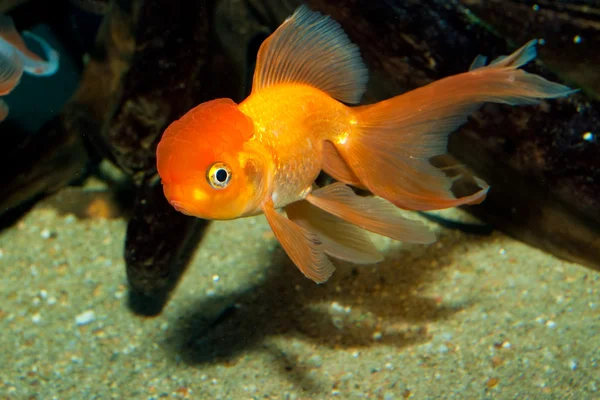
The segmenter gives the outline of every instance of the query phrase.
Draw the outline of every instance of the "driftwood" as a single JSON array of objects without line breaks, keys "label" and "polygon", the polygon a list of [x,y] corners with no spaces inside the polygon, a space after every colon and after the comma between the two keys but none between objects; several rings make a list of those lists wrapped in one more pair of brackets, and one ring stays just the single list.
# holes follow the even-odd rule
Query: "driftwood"
[{"label": "driftwood", "polygon": [[[3,160],[9,167],[0,176],[3,192],[9,194],[2,197],[2,212],[80,178],[103,159],[109,160],[123,173],[118,177],[134,188],[134,208],[128,227],[124,252],[131,289],[131,303],[138,312],[152,314],[160,311],[185,268],[187,259],[202,234],[206,222],[177,213],[165,200],[156,172],[155,147],[166,126],[198,103],[220,96],[233,97],[231,89],[239,87],[238,79],[211,38],[213,1],[153,0],[114,0],[109,8],[98,34],[96,45],[90,51],[90,59],[84,69],[78,90],[60,115],[46,125],[35,136],[25,137],[16,131],[10,136],[15,138]],[[102,5],[102,1],[86,1],[90,5]],[[93,6],[92,12],[105,11]]]},{"label": "driftwood", "polygon": [[0,0],[0,13],[5,13],[10,11],[15,8],[28,2],[30,0]]},{"label": "driftwood", "polygon": [[[112,160],[132,179],[136,189],[135,204],[132,217],[128,225],[125,252],[128,276],[132,291],[131,303],[138,312],[153,314],[160,311],[185,268],[187,261],[207,222],[185,216],[175,211],[165,200],[160,183],[156,176],[155,147],[165,128],[195,105],[219,95],[219,91],[230,86],[215,87],[214,82],[237,82],[229,75],[229,70],[219,64],[222,59],[218,56],[210,39],[213,1],[199,1],[147,0],[130,2],[115,1],[107,20],[123,15],[129,16],[125,24],[117,22],[106,31],[105,37],[109,38],[124,30],[131,33],[130,39],[134,47],[129,54],[130,62],[119,83],[118,96],[112,104],[98,142],[105,145]],[[100,65],[107,65],[103,59]]]}]

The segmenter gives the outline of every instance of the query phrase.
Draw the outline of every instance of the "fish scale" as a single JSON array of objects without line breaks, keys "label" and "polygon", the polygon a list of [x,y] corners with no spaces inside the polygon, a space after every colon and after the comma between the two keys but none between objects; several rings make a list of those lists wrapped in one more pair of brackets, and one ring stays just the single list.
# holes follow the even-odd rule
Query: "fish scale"
[{"label": "fish scale", "polygon": [[275,207],[281,207],[304,198],[309,192],[316,178],[322,169],[323,159],[322,149],[324,140],[333,140],[352,129],[350,122],[352,115],[348,108],[318,89],[301,85],[279,85],[263,89],[240,104],[239,109],[254,121],[255,133],[251,140],[260,142],[272,156],[275,167],[273,178],[272,190]]}]

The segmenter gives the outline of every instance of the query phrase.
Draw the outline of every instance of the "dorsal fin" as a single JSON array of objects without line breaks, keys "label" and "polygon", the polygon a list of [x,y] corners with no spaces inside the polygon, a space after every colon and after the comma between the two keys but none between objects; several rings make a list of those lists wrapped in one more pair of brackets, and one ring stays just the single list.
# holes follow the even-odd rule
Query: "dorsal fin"
[{"label": "dorsal fin", "polygon": [[338,23],[327,16],[312,11],[303,5],[298,8],[272,35],[263,42],[258,53],[253,83],[253,91],[276,84],[289,83],[296,83],[310,85],[327,93],[331,96],[346,103],[355,104],[359,102],[366,89],[368,78],[368,71],[361,58],[358,47],[351,42]]}]

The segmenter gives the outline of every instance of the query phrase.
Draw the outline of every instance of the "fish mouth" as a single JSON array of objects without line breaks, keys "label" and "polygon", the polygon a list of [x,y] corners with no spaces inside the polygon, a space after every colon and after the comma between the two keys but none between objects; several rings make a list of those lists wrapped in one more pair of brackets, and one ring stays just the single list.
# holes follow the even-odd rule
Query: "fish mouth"
[{"label": "fish mouth", "polygon": [[186,206],[186,202],[181,200],[183,194],[181,189],[182,188],[176,185],[168,185],[163,182],[163,191],[166,198],[170,205],[177,211],[183,214],[188,215],[192,215],[189,206]]},{"label": "fish mouth", "polygon": [[184,203],[179,201],[174,200],[170,200],[169,202],[175,209],[177,211],[183,214],[188,215],[194,215],[188,210],[190,209],[186,208]]}]

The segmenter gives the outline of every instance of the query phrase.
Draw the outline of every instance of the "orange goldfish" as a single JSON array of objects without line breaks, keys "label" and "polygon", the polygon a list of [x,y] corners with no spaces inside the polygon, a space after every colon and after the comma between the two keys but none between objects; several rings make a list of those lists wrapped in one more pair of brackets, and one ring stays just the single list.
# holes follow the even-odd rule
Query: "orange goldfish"
[{"label": "orange goldfish", "polygon": [[[501,57],[487,65],[483,57],[476,58],[469,72],[442,79],[402,95],[371,105],[351,107],[345,104],[358,104],[365,91],[368,73],[356,45],[352,44],[337,22],[301,5],[260,47],[251,95],[238,105],[229,99],[218,99],[198,105],[166,129],[157,148],[157,166],[166,198],[174,208],[185,214],[207,219],[223,220],[264,214],[280,244],[303,274],[318,283],[326,281],[335,270],[330,257],[362,264],[379,262],[383,258],[365,232],[369,231],[401,241],[416,243],[431,243],[436,239],[423,223],[400,216],[397,209],[418,210],[440,209],[483,201],[488,188],[482,181],[480,191],[457,199],[450,189],[454,180],[430,163],[431,157],[445,153],[449,134],[460,126],[484,101],[516,105],[538,103],[541,99],[562,97],[574,92],[569,88],[517,68],[535,58],[535,39],[505,58]],[[317,189],[314,181],[322,169],[339,182]],[[366,188],[375,195],[370,197],[357,196],[350,186]]]},{"label": "orange goldfish", "polygon": [[[23,72],[34,75],[41,76],[49,76],[54,74],[58,70],[59,62],[59,54],[46,41],[30,32],[24,31],[23,35],[37,41],[44,52],[47,60],[44,60],[36,54],[29,50],[22,37],[17,31],[11,18],[7,16],[0,14],[0,97],[9,94],[19,83]],[[9,110],[6,103],[0,98],[0,123],[7,117]]]}]

